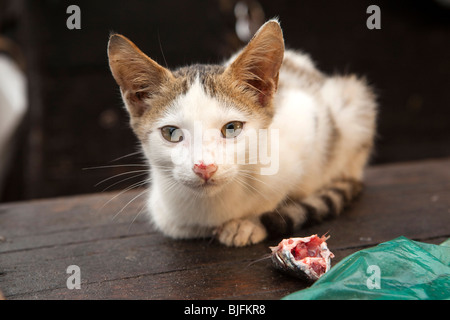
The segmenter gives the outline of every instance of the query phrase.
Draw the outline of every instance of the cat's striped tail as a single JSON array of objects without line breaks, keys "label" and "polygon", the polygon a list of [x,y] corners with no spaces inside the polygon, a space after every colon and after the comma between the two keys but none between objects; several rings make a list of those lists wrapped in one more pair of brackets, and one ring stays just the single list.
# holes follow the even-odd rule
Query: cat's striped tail
[{"label": "cat's striped tail", "polygon": [[259,218],[267,231],[269,237],[278,237],[291,234],[297,229],[301,227],[305,227],[322,221],[327,219],[336,217],[341,214],[344,209],[352,203],[355,198],[359,196],[363,188],[362,182],[354,179],[344,178],[333,180],[327,187],[308,197],[303,199],[287,199],[281,203],[275,211],[265,213]]}]

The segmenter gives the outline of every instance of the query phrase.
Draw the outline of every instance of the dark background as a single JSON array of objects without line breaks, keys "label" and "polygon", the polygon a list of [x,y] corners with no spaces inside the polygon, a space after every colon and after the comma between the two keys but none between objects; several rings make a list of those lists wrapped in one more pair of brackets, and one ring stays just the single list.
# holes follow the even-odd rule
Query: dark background
[{"label": "dark background", "polygon": [[[0,34],[8,36],[18,43],[25,57],[29,82],[29,111],[19,133],[19,143],[4,193],[0,197],[1,201],[9,201],[85,193],[99,192],[109,185],[128,176],[120,176],[96,187],[97,183],[106,178],[132,170],[127,167],[82,170],[89,167],[141,163],[139,156],[132,156],[113,162],[116,158],[135,152],[137,148],[137,141],[128,125],[128,117],[122,106],[118,89],[110,73],[107,62],[106,49],[109,32],[114,31],[126,35],[146,53],[161,64],[172,68],[193,63],[218,63],[244,44],[236,37],[234,7],[236,0],[185,1],[181,0],[123,1],[0,0]],[[376,90],[380,104],[379,131],[375,152],[371,163],[375,164],[450,156],[450,9],[431,0],[366,1],[276,0],[258,0],[267,19],[278,17],[283,28],[286,45],[309,53],[320,69],[327,73],[354,73],[366,77]],[[81,10],[81,30],[69,30],[66,26],[67,6],[77,4]],[[369,30],[366,26],[367,6],[377,4],[381,10],[381,30]],[[110,190],[123,188],[137,181],[131,179],[113,186]]]}]

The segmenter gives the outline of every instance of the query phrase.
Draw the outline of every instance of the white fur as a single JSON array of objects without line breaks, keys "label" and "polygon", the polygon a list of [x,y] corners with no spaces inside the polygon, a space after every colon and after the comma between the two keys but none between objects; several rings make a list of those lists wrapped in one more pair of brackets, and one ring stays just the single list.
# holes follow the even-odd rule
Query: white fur
[{"label": "white fur", "polygon": [[[261,169],[258,164],[238,165],[234,163],[220,165],[213,178],[220,184],[209,191],[208,196],[203,195],[182,183],[192,184],[199,183],[199,179],[191,169],[197,161],[214,162],[214,152],[208,152],[201,157],[192,153],[190,141],[186,139],[178,145],[164,141],[158,130],[154,130],[150,137],[148,150],[158,150],[158,152],[146,152],[152,166],[152,190],[149,202],[153,221],[165,233],[177,238],[194,237],[206,235],[229,220],[254,216],[274,209],[292,187],[291,181],[300,179],[292,179],[294,170],[300,177],[301,167],[295,163],[300,154],[290,157],[279,157],[279,172],[274,175],[255,175],[257,180],[249,180],[245,177],[238,177],[246,182],[236,182],[240,168],[257,171]],[[238,137],[243,144],[246,132],[259,127],[256,120],[230,106],[221,106],[218,101],[207,96],[197,80],[187,93],[179,98],[165,117],[159,120],[155,127],[160,127],[168,124],[186,128],[192,135],[195,130],[194,123],[201,123],[203,129],[220,128],[229,121],[237,120],[246,122],[244,132]],[[307,135],[307,123],[303,126],[287,126],[286,119],[281,113],[276,118],[271,128],[280,129],[280,154],[298,144],[297,136],[304,137],[305,143],[313,142]],[[189,151],[191,158],[177,167],[162,159],[170,159],[173,149],[181,146]],[[209,141],[204,141],[203,150],[209,150],[208,143],[216,145],[226,140],[216,135]],[[173,192],[167,192],[163,189],[173,182],[174,177],[177,184],[171,188]],[[292,106],[285,102],[285,113],[292,113]],[[298,134],[291,135],[291,130],[295,127],[299,128]],[[169,166],[173,177],[164,173]],[[300,97],[307,101],[308,97]],[[165,168],[161,169],[162,164]]]}]

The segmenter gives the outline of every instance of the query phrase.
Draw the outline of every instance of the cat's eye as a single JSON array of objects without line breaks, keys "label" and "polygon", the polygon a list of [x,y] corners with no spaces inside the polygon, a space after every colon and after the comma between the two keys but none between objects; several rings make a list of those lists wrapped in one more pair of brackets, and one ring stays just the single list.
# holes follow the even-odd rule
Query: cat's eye
[{"label": "cat's eye", "polygon": [[176,143],[181,142],[184,138],[182,130],[180,128],[173,126],[165,126],[161,128],[161,133],[164,139],[170,142]]},{"label": "cat's eye", "polygon": [[234,138],[238,136],[241,132],[243,128],[244,123],[240,121],[231,121],[223,126],[221,130],[222,136],[225,138]]}]

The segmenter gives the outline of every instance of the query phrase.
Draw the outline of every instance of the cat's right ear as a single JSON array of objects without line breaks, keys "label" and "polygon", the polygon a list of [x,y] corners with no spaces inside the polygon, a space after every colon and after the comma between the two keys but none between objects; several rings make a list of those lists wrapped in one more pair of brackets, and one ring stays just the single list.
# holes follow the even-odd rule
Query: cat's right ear
[{"label": "cat's right ear", "polygon": [[277,89],[279,72],[284,56],[284,42],[281,28],[277,20],[271,20],[267,22],[258,30],[253,38],[228,67],[226,73],[231,75],[232,79],[237,80],[237,87],[241,87],[242,83],[246,91],[254,92],[257,102],[263,107],[268,105]]},{"label": "cat's right ear", "polygon": [[119,34],[112,34],[109,39],[108,48],[108,55],[110,68],[113,76],[120,88],[128,110],[132,116],[137,117],[141,116],[149,107],[148,101],[152,94],[158,91],[166,81],[170,81],[173,77],[171,72],[154,61],[142,52],[135,44],[125,37]]}]

